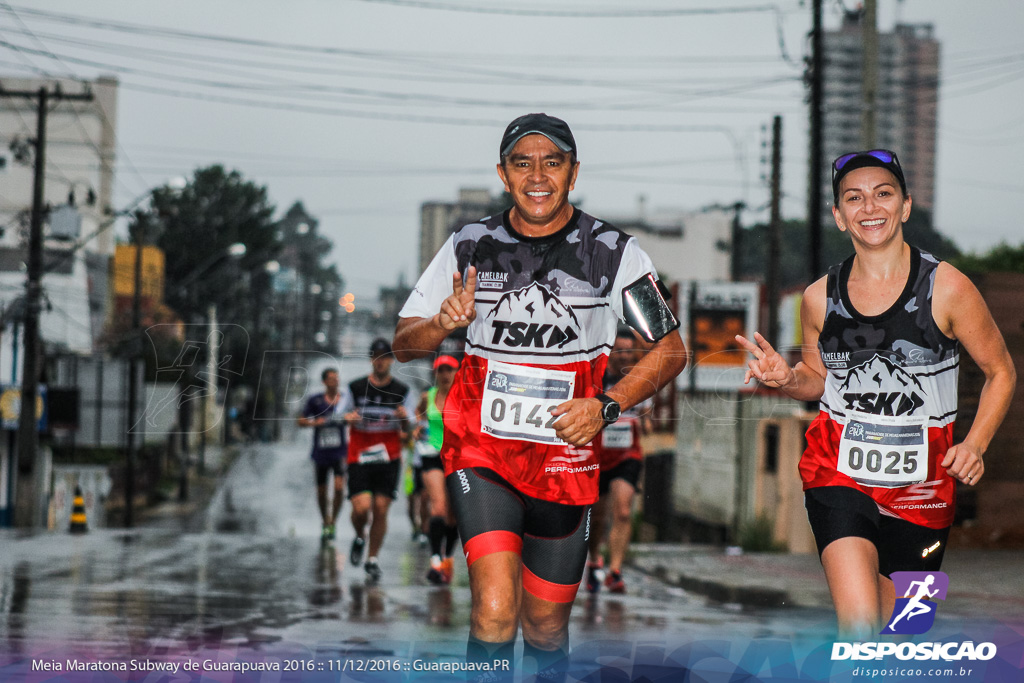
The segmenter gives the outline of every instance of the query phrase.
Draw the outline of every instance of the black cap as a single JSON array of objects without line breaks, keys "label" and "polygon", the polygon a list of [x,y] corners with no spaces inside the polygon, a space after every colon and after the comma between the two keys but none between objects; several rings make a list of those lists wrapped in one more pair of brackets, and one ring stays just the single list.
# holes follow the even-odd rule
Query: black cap
[{"label": "black cap", "polygon": [[392,350],[390,343],[385,338],[377,338],[371,343],[370,350],[371,357],[375,358],[383,355],[387,355],[391,354]]},{"label": "black cap", "polygon": [[906,180],[897,156],[894,152],[887,150],[873,150],[869,151],[848,153],[837,157],[832,166],[832,181],[834,202],[838,204],[840,182],[846,175],[855,170],[867,167],[879,167],[890,171],[896,177],[904,197],[908,195]]},{"label": "black cap", "polygon": [[500,157],[504,158],[521,138],[530,134],[540,134],[545,136],[564,152],[576,154],[576,145],[573,135],[566,122],[558,118],[542,113],[532,113],[518,117],[509,124],[502,138],[499,150]]}]

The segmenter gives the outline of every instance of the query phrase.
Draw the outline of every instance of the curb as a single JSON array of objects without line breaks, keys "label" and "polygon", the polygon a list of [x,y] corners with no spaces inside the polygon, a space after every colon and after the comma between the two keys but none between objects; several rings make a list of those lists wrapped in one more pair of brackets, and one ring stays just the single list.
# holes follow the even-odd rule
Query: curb
[{"label": "curb", "polygon": [[739,585],[683,574],[670,569],[664,565],[656,562],[650,567],[644,566],[644,563],[633,560],[628,564],[639,571],[671,585],[679,587],[689,592],[701,595],[720,603],[738,604],[749,607],[771,608],[792,607],[796,606],[788,591],[759,586]]}]

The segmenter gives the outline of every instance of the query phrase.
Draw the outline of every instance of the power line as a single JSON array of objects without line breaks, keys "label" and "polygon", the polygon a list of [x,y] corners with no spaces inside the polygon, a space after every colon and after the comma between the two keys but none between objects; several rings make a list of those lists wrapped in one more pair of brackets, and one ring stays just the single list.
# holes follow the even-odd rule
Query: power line
[{"label": "power line", "polygon": [[548,6],[534,8],[514,7],[496,7],[489,5],[462,4],[429,0],[358,0],[365,3],[391,5],[401,7],[481,14],[513,16],[574,18],[658,18],[775,12],[782,11],[777,4],[761,5],[685,8],[638,8],[624,9],[620,7],[579,10],[568,10],[552,9]]},{"label": "power line", "polygon": [[[566,53],[540,57],[532,55],[491,53],[437,52],[388,52],[389,55],[442,64],[457,62],[473,64],[484,63],[526,65],[548,65],[554,61],[564,68],[636,69],[647,70],[686,67],[699,67],[702,71],[712,67],[763,66],[776,64],[781,60],[775,55],[618,55],[606,57]],[[34,31],[35,36],[69,45],[116,54],[148,54],[163,60],[170,58],[192,61],[208,62],[210,54],[156,48],[149,45],[137,45],[109,40],[92,40],[76,35],[67,35]],[[282,62],[280,56],[271,62],[251,58],[216,56],[219,61],[236,66],[249,66],[271,70],[296,71],[303,73],[331,74],[380,77],[379,72],[363,72],[339,71],[337,67],[320,67],[320,61],[293,65]],[[7,33],[24,34],[24,31],[13,30]],[[410,81],[419,76],[405,76]]]},{"label": "power line", "polygon": [[[401,103],[426,102],[447,106],[473,106],[511,108],[524,106],[523,100],[500,100],[443,96],[419,93],[385,91],[372,89],[301,83],[290,83],[286,89],[281,84],[241,83],[197,78],[142,69],[64,55],[64,60],[99,69],[113,70],[123,75],[134,75],[164,82],[169,80],[184,84],[210,88],[253,92],[272,96],[293,97],[297,95],[308,97],[333,94],[377,98]],[[800,82],[796,76],[787,75],[770,78],[749,78],[734,85],[699,90],[668,89],[662,86],[652,87],[636,81],[591,81],[561,77],[547,81],[553,85],[579,85],[649,91],[662,95],[683,98],[687,101],[703,97],[733,96],[782,84]],[[652,109],[652,103],[630,100],[627,104],[613,103],[586,103],[575,99],[561,102],[545,101],[545,106],[560,108],[625,110]],[[53,52],[37,50],[0,39],[0,45],[16,52],[54,56]],[[712,79],[712,82],[720,83],[722,79]],[[537,84],[535,78],[531,84],[534,88]]]},{"label": "power line", "polygon": [[[0,7],[8,10],[14,17],[31,39],[35,41],[49,57],[65,68],[70,75],[70,79],[84,83],[71,68],[62,62],[60,58],[56,55],[34,34],[8,2],[1,2]],[[101,159],[105,157],[104,153],[91,137],[82,120],[78,109],[73,105],[72,109],[82,137]],[[98,106],[94,109],[106,125],[114,128],[102,106]],[[131,168],[133,165],[130,158],[114,136],[115,144]],[[138,178],[145,184],[145,180],[139,172],[133,168]],[[120,177],[113,179],[120,183]],[[122,182],[122,187],[128,188]]]}]

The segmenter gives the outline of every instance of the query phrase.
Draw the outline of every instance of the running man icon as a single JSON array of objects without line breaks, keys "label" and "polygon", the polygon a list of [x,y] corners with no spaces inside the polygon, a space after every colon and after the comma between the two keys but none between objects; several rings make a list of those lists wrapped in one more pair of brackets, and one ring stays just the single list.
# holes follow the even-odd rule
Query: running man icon
[{"label": "running man icon", "polygon": [[883,634],[899,633],[904,634],[921,634],[930,629],[934,622],[936,608],[935,599],[945,600],[949,577],[942,572],[894,572],[892,578],[896,588],[897,599],[890,622],[882,631]]}]

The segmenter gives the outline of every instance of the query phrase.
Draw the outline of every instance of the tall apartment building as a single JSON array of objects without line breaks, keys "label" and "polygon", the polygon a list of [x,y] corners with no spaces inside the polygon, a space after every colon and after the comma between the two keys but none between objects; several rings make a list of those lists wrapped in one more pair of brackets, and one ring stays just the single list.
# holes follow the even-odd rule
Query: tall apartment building
[{"label": "tall apartment building", "polygon": [[[824,33],[824,101],[823,141],[825,158],[829,161],[848,151],[883,148],[896,151],[904,169],[915,206],[932,210],[934,198],[939,76],[939,42],[934,38],[932,24],[898,24],[892,33],[878,33],[876,100],[876,138],[872,143],[862,140],[861,118],[863,106],[864,53],[862,18],[860,12],[852,11],[845,14],[841,29]],[[832,192],[830,174],[825,172],[822,192],[828,215],[825,225],[831,221]]]},{"label": "tall apartment building", "polygon": [[[51,93],[57,89],[70,94],[92,92],[92,101],[52,101],[47,115],[45,161],[45,202],[49,209],[44,226],[45,272],[42,283],[48,300],[40,319],[42,340],[52,348],[89,353],[102,328],[108,308],[109,269],[115,245],[113,229],[99,230],[109,219],[114,178],[118,87],[116,78],[104,77],[85,83],[64,79],[0,78],[0,92],[35,92],[44,87]],[[0,266],[0,310],[6,311],[0,329],[0,357],[11,359],[13,335],[4,327],[16,323],[18,300],[24,289],[28,228],[33,198],[33,142],[37,133],[37,99],[19,97],[0,97]],[[9,363],[0,364],[0,382],[14,381]],[[71,246],[82,237],[97,234],[76,252]]]}]

